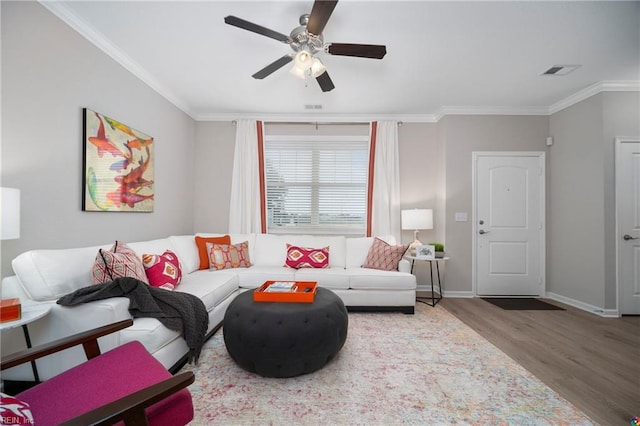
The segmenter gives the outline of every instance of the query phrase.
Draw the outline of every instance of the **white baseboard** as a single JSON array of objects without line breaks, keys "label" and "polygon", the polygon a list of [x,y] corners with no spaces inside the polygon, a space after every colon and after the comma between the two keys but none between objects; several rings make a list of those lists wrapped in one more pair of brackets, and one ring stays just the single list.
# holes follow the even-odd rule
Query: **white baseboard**
[{"label": "white baseboard", "polygon": [[[448,291],[443,291],[444,297],[461,298],[471,298],[475,297],[472,291]],[[423,284],[421,285],[417,285],[416,291],[421,292],[431,292],[431,284]],[[438,286],[434,287],[437,294],[437,287]]]},{"label": "white baseboard", "polygon": [[470,291],[445,291],[444,294],[445,297],[458,298],[472,298],[476,296]]},{"label": "white baseboard", "polygon": [[[603,317],[612,318],[616,318],[620,317],[619,311],[616,309],[605,309],[557,294],[550,292],[546,292],[545,297],[568,305]],[[476,297],[472,291],[444,291],[444,297],[457,298],[472,298]],[[431,291],[430,285],[417,285],[417,291]]]},{"label": "white baseboard", "polygon": [[605,309],[595,306],[573,299],[560,295],[550,292],[546,292],[545,298],[546,297],[551,299],[574,307],[603,317],[617,318],[620,316],[618,309]]}]

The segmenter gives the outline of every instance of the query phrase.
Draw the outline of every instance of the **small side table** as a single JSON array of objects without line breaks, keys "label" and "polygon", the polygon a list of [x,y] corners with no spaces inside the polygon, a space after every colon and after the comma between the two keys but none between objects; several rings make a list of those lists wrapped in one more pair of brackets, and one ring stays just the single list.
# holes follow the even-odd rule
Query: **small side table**
[{"label": "small side table", "polygon": [[[450,259],[450,257],[436,258],[420,258],[413,256],[405,256],[405,258],[411,261],[411,271],[412,275],[415,261],[420,261],[429,262],[430,269],[431,291],[431,297],[425,299],[431,299],[429,304],[429,301],[422,300],[423,298],[418,297],[415,299],[419,302],[424,303],[430,306],[434,307],[443,297],[442,292],[441,277],[440,279],[439,265],[440,261],[446,261]],[[439,297],[435,297],[434,284],[433,267],[434,262],[436,266],[437,278],[437,283],[439,291]]]},{"label": "small side table", "polygon": [[[27,348],[31,348],[32,346],[27,325],[49,314],[51,310],[51,305],[23,305],[22,308],[21,319],[17,320],[0,323],[0,331],[4,331],[22,326],[23,331]],[[35,361],[31,361],[31,365],[35,382],[39,383],[40,381]]]}]

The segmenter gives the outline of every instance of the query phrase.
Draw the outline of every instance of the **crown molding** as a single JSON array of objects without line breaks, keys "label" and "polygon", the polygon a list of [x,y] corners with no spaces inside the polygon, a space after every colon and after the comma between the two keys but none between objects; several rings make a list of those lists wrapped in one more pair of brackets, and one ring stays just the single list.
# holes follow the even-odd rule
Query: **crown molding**
[{"label": "crown molding", "polygon": [[119,49],[102,34],[89,26],[62,3],[53,1],[37,0],[40,4],[105,53],[160,95],[186,114],[196,121],[233,121],[239,119],[253,119],[265,121],[306,122],[312,121],[339,122],[366,122],[388,120],[409,123],[436,123],[443,117],[449,115],[550,115],[569,107],[598,93],[610,91],[640,91],[640,81],[601,81],[585,88],[574,94],[547,107],[522,107],[518,108],[508,107],[476,106],[443,106],[434,114],[389,114],[385,115],[365,114],[324,114],[281,113],[277,114],[253,113],[227,113],[201,114],[191,110],[186,103],[160,82],[150,73]]},{"label": "crown molding", "polygon": [[62,3],[53,1],[37,0],[40,4],[68,25],[78,33],[109,56],[156,92],[162,96],[175,106],[191,117],[195,119],[193,114],[184,102],[163,85],[151,74],[113,44],[101,33],[92,28],[76,15]]},{"label": "crown molding", "polygon": [[299,113],[289,114],[285,113],[275,114],[254,112],[256,113],[229,113],[207,114],[196,115],[195,121],[234,121],[240,119],[260,120],[266,122],[334,122],[338,123],[345,122],[357,122],[368,123],[372,121],[396,121],[406,123],[412,122],[421,123],[433,123],[437,122],[436,117],[430,114],[399,114],[395,115],[357,114],[307,114]]},{"label": "crown molding", "polygon": [[640,91],[640,81],[602,81],[591,85],[562,100],[555,103],[548,107],[548,116],[567,108],[592,96],[603,92],[624,91],[629,91],[631,92]]},{"label": "crown molding", "polygon": [[504,107],[478,106],[442,106],[435,116],[437,121],[447,115],[548,115],[548,108],[544,107],[522,107],[518,108],[502,106]]}]

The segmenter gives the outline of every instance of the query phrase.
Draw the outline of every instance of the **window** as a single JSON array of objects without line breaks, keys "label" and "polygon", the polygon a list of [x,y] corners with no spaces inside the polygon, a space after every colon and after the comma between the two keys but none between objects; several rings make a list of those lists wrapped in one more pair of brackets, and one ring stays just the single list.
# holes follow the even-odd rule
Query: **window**
[{"label": "window", "polygon": [[346,137],[324,136],[267,136],[264,143],[267,225],[269,233],[365,235],[366,220],[368,157],[369,140],[367,136],[350,136]]}]

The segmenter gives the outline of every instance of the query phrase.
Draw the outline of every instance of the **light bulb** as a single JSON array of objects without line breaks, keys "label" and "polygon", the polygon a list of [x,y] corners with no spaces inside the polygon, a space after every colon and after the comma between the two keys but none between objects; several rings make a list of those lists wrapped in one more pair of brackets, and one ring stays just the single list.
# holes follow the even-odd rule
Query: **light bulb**
[{"label": "light bulb", "polygon": [[297,66],[305,70],[309,69],[311,66],[311,61],[312,57],[310,53],[308,51],[304,50],[300,50],[296,55],[295,61]]}]

